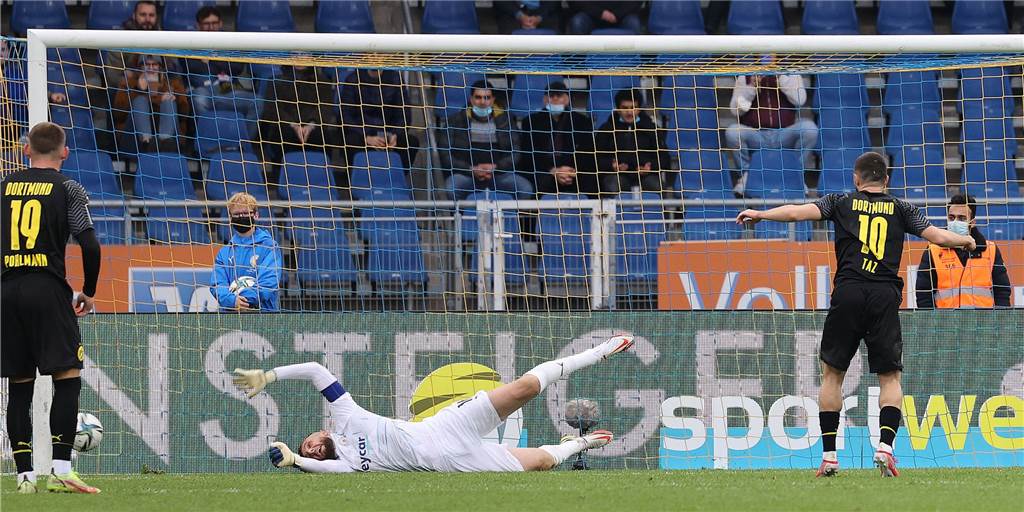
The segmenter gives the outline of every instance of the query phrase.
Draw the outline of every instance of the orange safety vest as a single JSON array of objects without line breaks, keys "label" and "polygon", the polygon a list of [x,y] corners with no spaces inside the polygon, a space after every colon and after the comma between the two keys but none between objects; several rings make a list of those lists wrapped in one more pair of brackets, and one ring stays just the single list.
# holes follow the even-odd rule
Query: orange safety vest
[{"label": "orange safety vest", "polygon": [[968,257],[966,267],[961,262],[955,249],[942,247],[934,244],[929,245],[932,263],[937,279],[935,284],[934,301],[936,308],[993,308],[994,304],[992,274],[996,252],[995,244],[991,241],[987,241],[987,246],[979,258]]}]

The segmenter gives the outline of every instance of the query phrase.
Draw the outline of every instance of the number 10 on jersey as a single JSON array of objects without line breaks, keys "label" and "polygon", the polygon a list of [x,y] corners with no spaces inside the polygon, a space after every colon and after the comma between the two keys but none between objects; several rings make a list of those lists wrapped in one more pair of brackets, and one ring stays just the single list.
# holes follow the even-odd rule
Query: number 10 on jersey
[{"label": "number 10 on jersey", "polygon": [[888,223],[886,218],[882,217],[871,217],[867,215],[859,215],[859,240],[863,243],[861,253],[873,256],[873,260],[866,256],[862,261],[862,269],[874,274],[878,265],[878,260],[884,259],[885,245],[888,228]]}]

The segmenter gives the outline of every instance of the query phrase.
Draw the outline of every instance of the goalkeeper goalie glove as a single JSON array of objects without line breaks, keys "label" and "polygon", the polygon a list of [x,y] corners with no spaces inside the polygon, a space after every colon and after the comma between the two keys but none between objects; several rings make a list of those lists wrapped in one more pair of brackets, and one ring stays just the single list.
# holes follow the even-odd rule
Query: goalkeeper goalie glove
[{"label": "goalkeeper goalie glove", "polygon": [[253,397],[266,387],[266,385],[276,381],[277,377],[273,370],[265,371],[257,369],[247,370],[236,368],[234,371],[233,383],[242,391],[246,393],[249,398]]},{"label": "goalkeeper goalie glove", "polygon": [[296,458],[294,454],[286,444],[281,442],[275,442],[270,445],[268,453],[271,463],[275,466],[280,468],[294,466],[296,463]]}]

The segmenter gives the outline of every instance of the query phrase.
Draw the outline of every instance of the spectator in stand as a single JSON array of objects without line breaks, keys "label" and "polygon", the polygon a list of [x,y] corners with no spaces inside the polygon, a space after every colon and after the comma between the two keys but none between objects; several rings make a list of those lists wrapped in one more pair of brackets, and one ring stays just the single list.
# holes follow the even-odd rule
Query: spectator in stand
[{"label": "spectator in stand", "polygon": [[804,167],[809,168],[813,150],[817,145],[818,132],[816,124],[812,120],[799,118],[799,109],[808,99],[801,75],[750,75],[752,76],[737,76],[729,106],[740,121],[726,128],[725,136],[727,147],[738,151],[738,160],[741,176],[734,188],[737,197],[745,197],[745,184],[752,157],[752,149],[799,149]]},{"label": "spectator in stand", "polygon": [[[214,110],[225,112],[232,111],[237,112],[253,123],[257,122],[258,111],[251,79],[247,77],[249,70],[247,63],[204,59],[182,59],[192,93],[192,100],[197,115],[202,115]],[[215,6],[203,6],[197,12],[196,17],[197,25],[200,31],[219,31],[223,29],[222,12]]]},{"label": "spectator in stand", "polygon": [[511,128],[510,118],[500,107],[496,106],[493,87],[483,79],[472,85],[470,103],[464,111],[457,112],[448,118],[446,127],[440,131],[438,146],[443,161],[452,172],[448,185],[456,200],[460,200],[475,192],[489,189],[510,194],[522,199],[530,198],[534,190],[529,180],[516,174],[513,164],[517,145],[517,135]]},{"label": "spectator in stand", "polygon": [[267,104],[259,124],[259,129],[265,161],[280,161],[285,153],[310,150],[325,151],[325,141],[331,139],[331,132],[337,127],[336,112],[336,102],[332,86],[317,68],[302,66],[282,66],[282,77],[274,81],[273,86],[267,93]]},{"label": "spectator in stand", "polygon": [[[156,1],[151,0],[139,0],[135,5],[132,16],[123,23],[124,30],[160,30],[159,18]],[[132,61],[126,59],[122,52],[108,50],[104,52],[103,61],[104,67],[103,71],[107,87],[112,87],[122,83],[127,73],[127,66]]]},{"label": "spectator in stand", "polygon": [[651,117],[640,109],[642,96],[639,90],[626,90],[618,91],[614,98],[615,109],[612,116],[598,129],[596,136],[596,149],[601,181],[601,193],[612,195],[630,191],[636,186],[645,191],[662,192],[666,187],[663,170],[669,169],[668,153],[662,149],[666,147]]},{"label": "spectator in stand", "polygon": [[497,1],[493,3],[497,13],[497,20],[500,32],[506,34],[512,33],[516,30],[549,29],[558,32],[560,28],[561,2],[550,0],[535,0],[531,1]]},{"label": "spectator in stand", "polygon": [[136,58],[136,63],[131,65],[114,98],[114,109],[115,122],[123,137],[134,137],[131,142],[122,139],[121,148],[137,148],[138,152],[177,151],[177,136],[184,131],[181,116],[189,114],[189,101],[183,81],[179,78],[169,76],[164,67],[163,57],[139,54]]},{"label": "spectator in stand", "polygon": [[619,28],[631,30],[637,34],[641,34],[643,30],[641,15],[643,3],[635,1],[582,1],[569,3],[573,13],[568,23],[567,30],[569,34],[580,35],[588,35],[596,28]]},{"label": "spectator in stand", "polygon": [[410,104],[400,73],[392,70],[359,69],[350,73],[342,82],[340,94],[341,106],[341,119],[347,158],[350,165],[357,153],[372,150],[388,150],[398,152],[406,170],[410,170],[417,154],[419,141],[408,132],[413,117],[406,107]]},{"label": "spectator in stand", "polygon": [[977,246],[973,252],[963,248],[944,248],[930,243],[922,258],[918,269],[916,284],[917,307],[921,309],[974,308],[1010,308],[1012,287],[1002,255],[995,243],[986,239],[976,226],[977,203],[973,196],[957,194],[951,198],[948,205],[947,230],[962,235],[969,235],[974,238]]},{"label": "spectator in stand", "polygon": [[531,114],[522,123],[523,139],[519,169],[525,174],[532,175],[536,193],[581,193],[596,196],[599,192],[593,125],[589,117],[581,113],[572,111],[569,91],[563,82],[553,82],[549,86],[544,97],[545,110]]},{"label": "spectator in stand", "polygon": [[[228,211],[232,228],[234,232],[229,244],[220,249],[216,257],[210,287],[222,310],[235,311],[256,311],[271,312],[279,310],[279,299],[282,259],[279,246],[267,229],[255,225],[259,218],[257,199],[248,193],[238,192],[228,199]],[[254,279],[254,286],[236,286],[234,290],[231,285],[244,276]]]},{"label": "spectator in stand", "polygon": [[[0,127],[0,150],[20,149],[19,140],[23,132],[27,131],[28,127],[27,92],[27,83],[25,53],[25,45],[22,43],[17,46],[5,39],[0,39],[0,59],[3,76],[3,101],[0,101]],[[3,171],[10,170],[4,167]],[[51,102],[53,97],[51,93]]]}]

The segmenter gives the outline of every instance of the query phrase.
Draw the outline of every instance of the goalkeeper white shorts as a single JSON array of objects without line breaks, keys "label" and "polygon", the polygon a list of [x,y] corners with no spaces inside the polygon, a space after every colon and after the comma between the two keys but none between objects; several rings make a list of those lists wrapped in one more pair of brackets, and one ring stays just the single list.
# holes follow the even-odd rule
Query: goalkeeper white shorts
[{"label": "goalkeeper white shorts", "polygon": [[423,421],[441,456],[433,461],[437,466],[435,470],[453,472],[507,472],[524,471],[523,467],[504,445],[483,441],[483,437],[501,425],[502,421],[499,417],[486,392],[479,391],[470,399],[458,402],[443,409],[434,416]]}]

